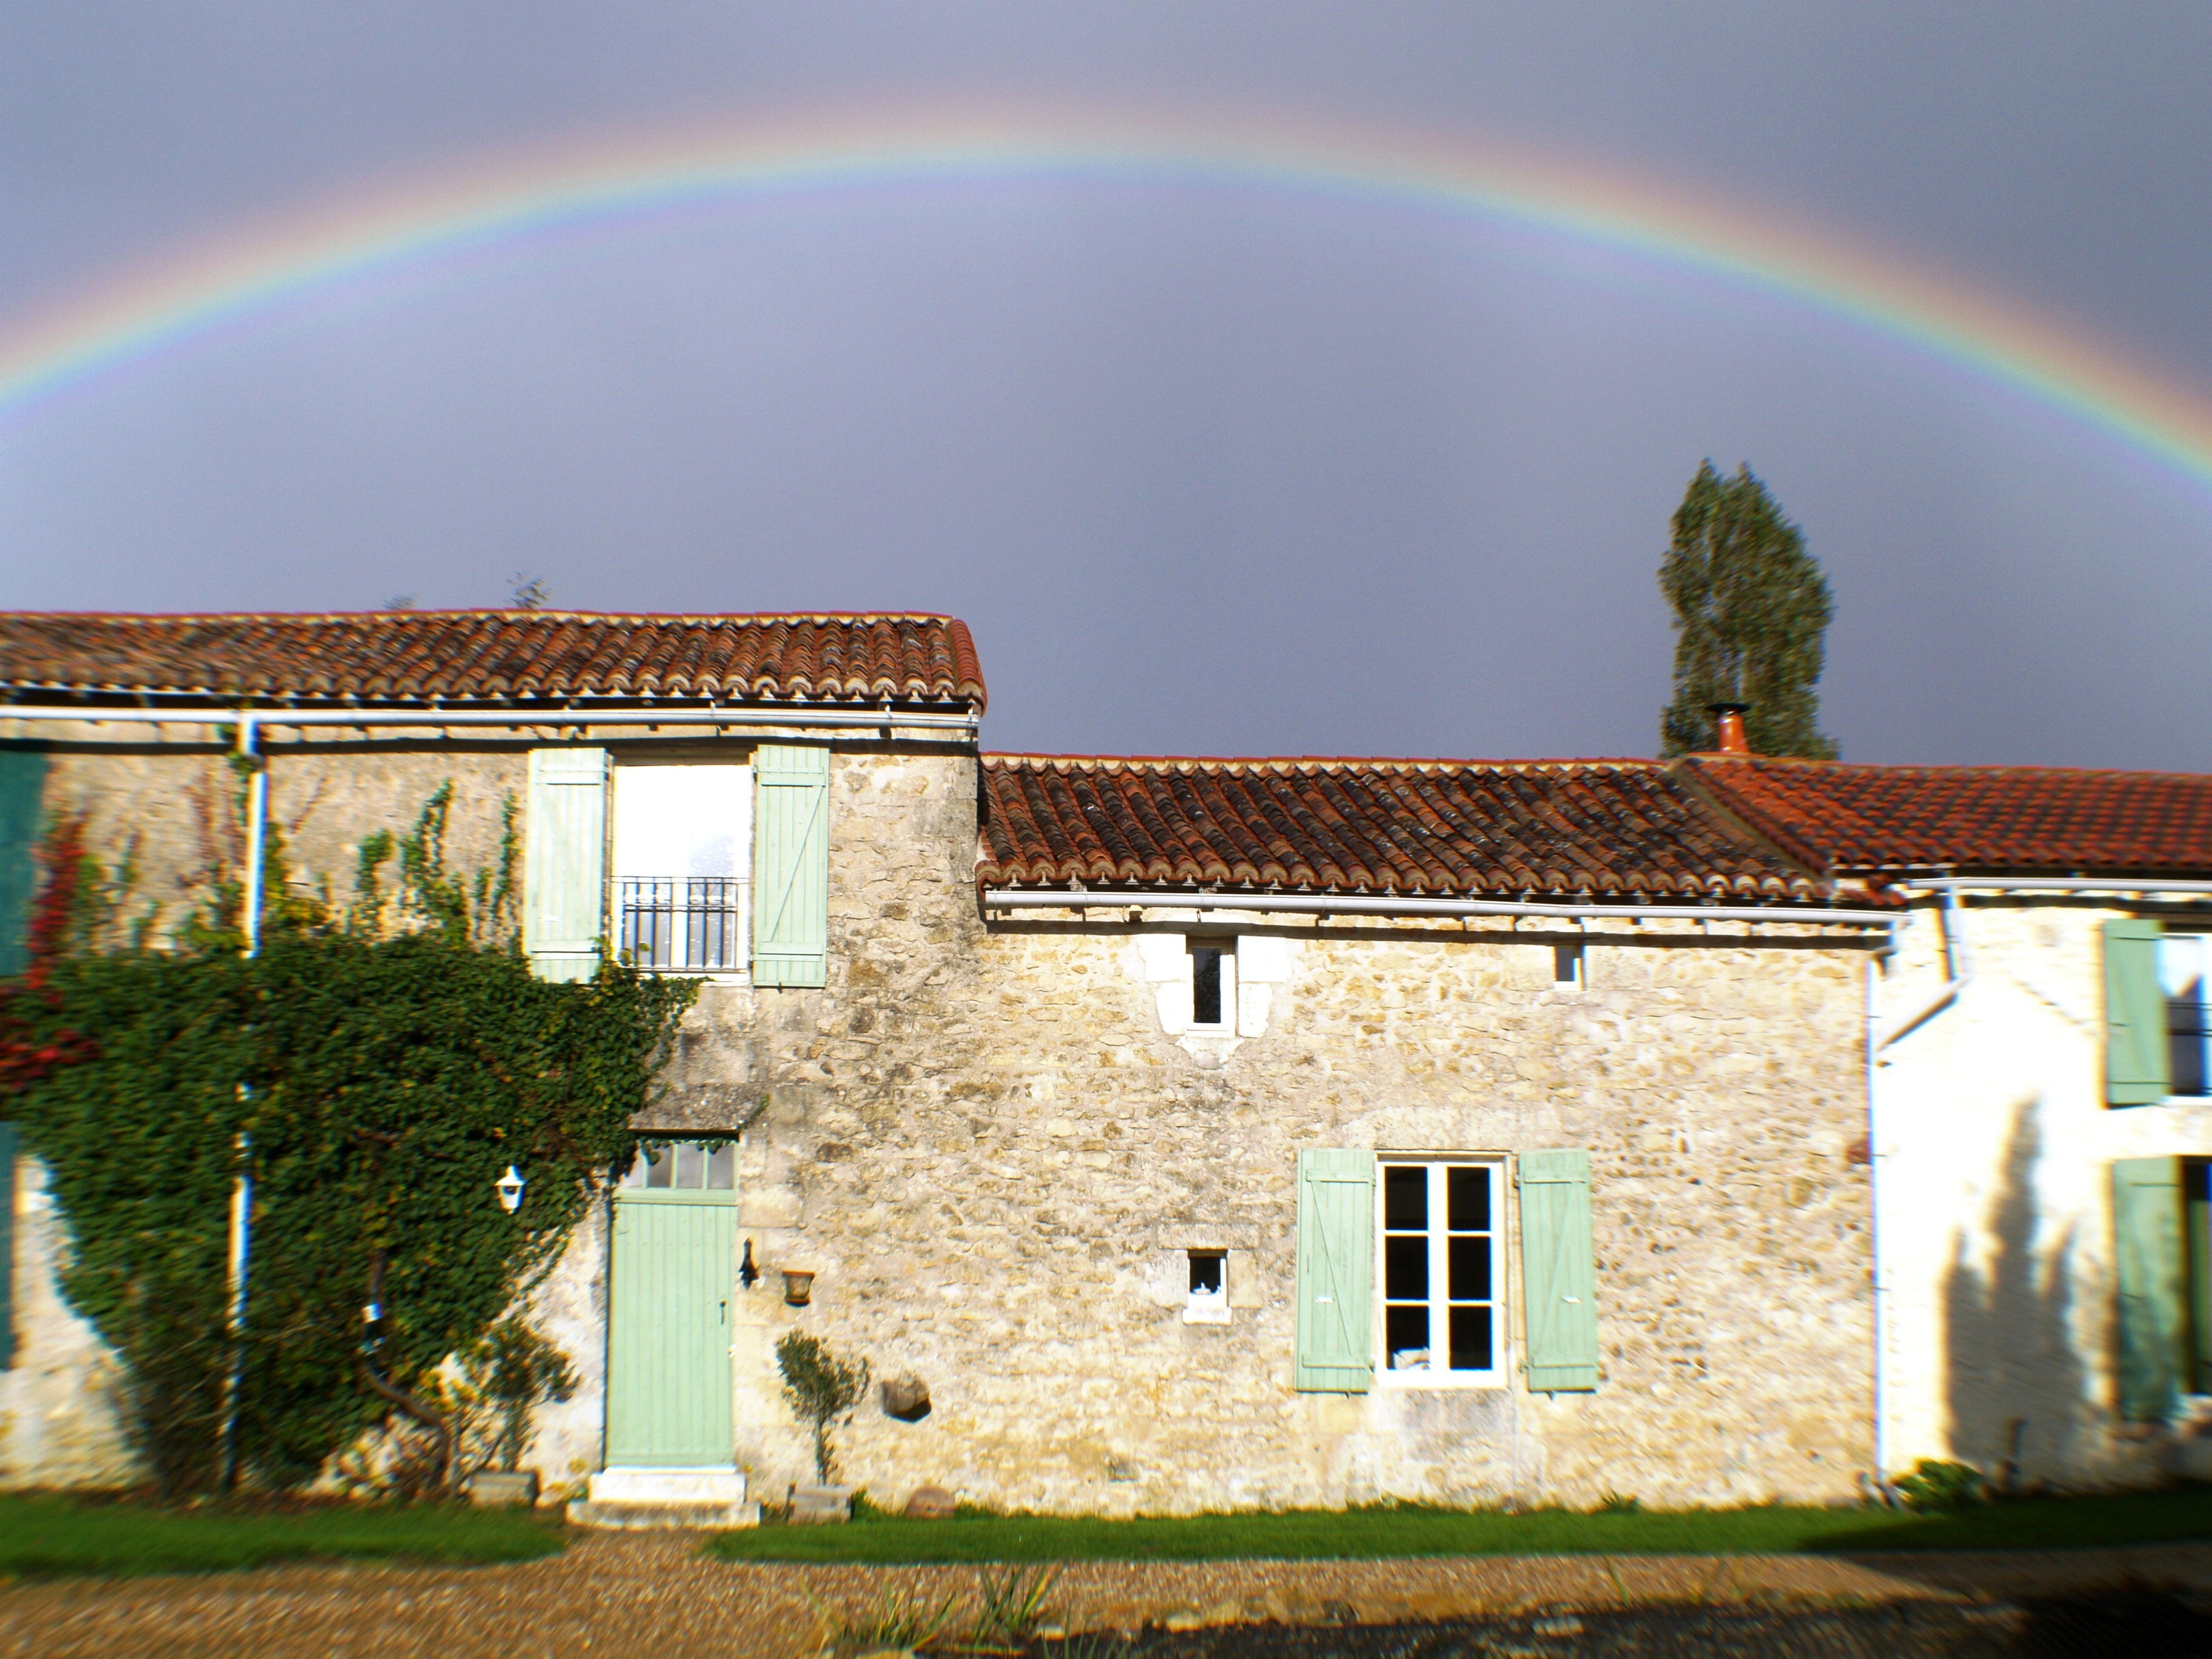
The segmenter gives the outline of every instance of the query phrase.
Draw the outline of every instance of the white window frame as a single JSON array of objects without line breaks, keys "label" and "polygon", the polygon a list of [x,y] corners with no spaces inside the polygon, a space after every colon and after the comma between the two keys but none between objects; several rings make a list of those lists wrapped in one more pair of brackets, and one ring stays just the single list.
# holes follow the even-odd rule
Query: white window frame
[{"label": "white window frame", "polygon": [[[1200,934],[1186,936],[1185,948],[1188,968],[1187,981],[1191,995],[1188,1030],[1194,1033],[1235,1036],[1238,1025],[1237,964],[1238,939],[1233,936]],[[1196,1016],[1197,953],[1203,949],[1218,951],[1219,963],[1219,1019],[1202,1024]]]},{"label": "white window frame", "polygon": [[696,968],[680,965],[647,966],[644,970],[660,976],[700,979],[710,983],[749,985],[751,981],[753,914],[752,876],[758,806],[750,756],[742,760],[705,759],[692,756],[626,757],[617,752],[612,770],[609,838],[607,914],[613,948],[621,951],[626,933],[623,897],[624,881],[665,878],[669,872],[631,870],[623,863],[622,793],[624,779],[648,772],[687,769],[726,770],[743,775],[740,788],[745,813],[735,856],[736,932],[735,963],[718,968]]},{"label": "white window frame", "polygon": [[[1377,1152],[1376,1173],[1373,1324],[1377,1386],[1395,1389],[1479,1389],[1507,1387],[1513,1375],[1506,1310],[1506,1197],[1509,1188],[1502,1154],[1415,1152]],[[1490,1239],[1487,1306],[1492,1310],[1491,1368],[1481,1370],[1394,1370],[1389,1344],[1389,1249],[1388,1177],[1392,1168],[1420,1167],[1427,1172],[1428,1307],[1431,1357],[1437,1351],[1437,1334],[1444,1332],[1447,1353],[1450,1297],[1448,1171],[1456,1168],[1484,1170],[1489,1184],[1489,1225],[1486,1233],[1463,1232],[1461,1237],[1483,1236]]]},{"label": "white window frame", "polygon": [[[2212,932],[2176,928],[2164,931],[2157,941],[2158,975],[2167,1014],[2166,1037],[2170,1058],[2175,1047],[2175,1016],[2185,1011],[2179,1006],[2190,981],[2194,981],[2197,1020],[2201,1029],[2212,1029]],[[2171,1091],[2166,1100],[2177,1104],[2212,1102],[2212,1036],[2206,1036],[2199,1045],[2200,1089],[2191,1092]],[[2179,1083],[2179,1073],[2177,1066],[2172,1081]]]}]

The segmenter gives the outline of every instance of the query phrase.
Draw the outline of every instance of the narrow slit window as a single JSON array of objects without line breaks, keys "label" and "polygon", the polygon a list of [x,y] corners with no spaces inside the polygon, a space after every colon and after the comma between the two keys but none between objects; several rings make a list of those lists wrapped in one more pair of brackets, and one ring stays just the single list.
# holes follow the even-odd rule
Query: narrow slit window
[{"label": "narrow slit window", "polygon": [[1223,951],[1218,946],[1204,945],[1194,947],[1194,1023],[1200,1025],[1218,1025],[1223,1023],[1222,967]]},{"label": "narrow slit window", "polygon": [[1584,983],[1585,959],[1583,945],[1580,942],[1557,945],[1553,947],[1554,961],[1554,981],[1555,984],[1578,987]]}]

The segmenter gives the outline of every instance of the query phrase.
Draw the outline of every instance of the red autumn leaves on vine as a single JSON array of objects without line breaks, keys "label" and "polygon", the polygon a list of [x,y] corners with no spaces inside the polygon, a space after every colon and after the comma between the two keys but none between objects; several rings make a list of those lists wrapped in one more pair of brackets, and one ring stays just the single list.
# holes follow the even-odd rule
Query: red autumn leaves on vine
[{"label": "red autumn leaves on vine", "polygon": [[66,948],[74,917],[83,858],[82,821],[72,819],[58,823],[47,837],[41,858],[43,878],[27,929],[28,969],[20,980],[0,985],[0,1101],[32,1086],[58,1066],[89,1059],[95,1049],[91,1039],[67,1028],[39,1038],[22,1004],[34,998],[49,1008],[58,1007],[58,997],[47,987],[52,964]]}]

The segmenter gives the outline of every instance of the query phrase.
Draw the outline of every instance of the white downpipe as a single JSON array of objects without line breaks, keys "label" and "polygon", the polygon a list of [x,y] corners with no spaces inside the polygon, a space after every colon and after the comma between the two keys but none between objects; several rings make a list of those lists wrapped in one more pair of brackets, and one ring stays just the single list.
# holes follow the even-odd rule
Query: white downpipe
[{"label": "white downpipe", "polygon": [[[234,1486],[237,1462],[237,1420],[243,1377],[252,1224],[251,1143],[246,1131],[240,1130],[234,1146],[237,1165],[230,1209],[228,1260],[228,1328],[231,1345],[230,1365],[224,1380],[220,1444],[220,1485],[225,1491]],[[237,724],[236,750],[249,767],[241,927],[247,958],[258,954],[262,908],[269,781],[264,760],[258,751],[257,722],[245,716]],[[237,1086],[241,1103],[250,1098],[250,1086],[242,1081]]]},{"label": "white downpipe", "polygon": [[1942,906],[1937,914],[1942,936],[1945,971],[1949,977],[1924,1003],[1898,1021],[1874,1045],[1877,1055],[1951,1004],[1973,981],[1972,961],[1963,926],[1958,912],[1956,884],[1945,884],[1941,890]]},{"label": "white downpipe", "polygon": [[1879,1104],[1876,1058],[1879,1048],[1875,1035],[1875,981],[1878,964],[1871,958],[1865,963],[1863,1032],[1869,1182],[1869,1218],[1872,1296],[1874,1487],[1878,1494],[1887,1495],[1891,1465],[1889,1333],[1891,1291],[1881,1214],[1883,1162],[1887,1155]]},{"label": "white downpipe", "polygon": [[616,726],[781,727],[876,730],[896,728],[958,731],[972,736],[979,730],[981,717],[974,713],[901,712],[886,708],[875,709],[670,708],[630,708],[605,710],[573,707],[536,710],[431,709],[133,709],[0,704],[0,720],[225,726],[249,721],[260,726],[384,728],[576,728]]},{"label": "white downpipe", "polygon": [[1492,915],[1565,919],[1601,917],[1685,919],[1703,921],[1774,921],[1893,928],[1896,918],[1888,915],[1833,908],[1543,902],[1522,901],[1241,893],[1170,895],[1093,891],[991,889],[982,894],[985,911],[1045,908],[1174,910],[1238,910],[1328,915],[1437,916],[1448,918]]}]

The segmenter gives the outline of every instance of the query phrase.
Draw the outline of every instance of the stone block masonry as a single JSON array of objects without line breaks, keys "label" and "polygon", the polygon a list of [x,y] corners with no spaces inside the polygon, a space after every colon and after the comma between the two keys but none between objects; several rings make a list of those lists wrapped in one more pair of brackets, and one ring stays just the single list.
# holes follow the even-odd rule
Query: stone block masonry
[{"label": "stone block masonry", "polygon": [[[1808,928],[1657,923],[1580,933],[1255,915],[981,919],[975,888],[977,763],[956,744],[839,741],[832,761],[830,982],[820,991],[708,984],[685,1019],[663,1095],[639,1125],[689,1137],[742,1129],[738,1231],[763,1276],[732,1302],[737,1455],[763,1496],[814,1482],[810,1439],[783,1400],[773,1347],[793,1327],[930,1392],[927,1416],[892,1419],[872,1395],[836,1434],[839,1480],[893,1505],[925,1483],[1003,1507],[1110,1514],[1378,1500],[1592,1502],[1615,1492],[1656,1504],[1846,1498],[1872,1455],[1866,1181],[1863,940]],[[1602,1376],[1595,1394],[1546,1398],[1521,1386],[1304,1395],[1291,1389],[1297,1152],[1318,1146],[1492,1156],[1574,1146],[1592,1155]],[[407,826],[442,778],[458,783],[449,854],[465,869],[495,851],[500,796],[523,793],[527,744],[385,744],[351,738],[272,747],[272,805],[301,878],[343,897],[361,837]],[[133,844],[141,882],[172,927],[205,866],[191,791],[229,778],[220,754],[180,744],[76,748],[57,756],[52,807],[82,807],[108,856]],[[605,1290],[606,1234],[583,1229],[539,1300],[588,1379],[587,1395],[548,1417],[529,1462],[557,1484],[596,1459]],[[1171,1029],[1184,936],[1237,939],[1243,982],[1225,1037]],[[1226,1322],[1186,1321],[1188,1250],[1224,1253]],[[1505,1182],[1505,1342],[1521,1352],[1516,1222]],[[27,1358],[76,1340],[40,1317],[25,1333]],[[810,1304],[787,1305],[778,1267],[816,1273]],[[1583,981],[1558,981],[1554,945],[1585,944]],[[0,1480],[29,1485],[38,1471],[12,1453]],[[687,748],[741,759],[754,739]]]}]

